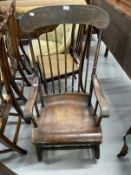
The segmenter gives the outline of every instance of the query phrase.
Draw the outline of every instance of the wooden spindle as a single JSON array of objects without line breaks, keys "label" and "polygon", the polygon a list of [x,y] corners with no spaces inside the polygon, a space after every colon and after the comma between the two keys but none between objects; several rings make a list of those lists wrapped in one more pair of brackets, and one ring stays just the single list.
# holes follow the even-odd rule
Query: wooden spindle
[{"label": "wooden spindle", "polygon": [[49,61],[50,72],[52,83],[52,88],[54,94],[55,92],[54,80],[52,67],[51,58],[49,45],[48,34],[46,32],[46,38],[47,48]]},{"label": "wooden spindle", "polygon": [[61,93],[61,89],[60,76],[60,69],[59,60],[58,47],[57,33],[56,28],[55,30],[55,38],[56,48],[56,52],[57,64],[58,78],[59,93],[60,91]]},{"label": "wooden spindle", "polygon": [[85,91],[86,93],[87,84],[88,72],[89,66],[89,62],[90,48],[91,44],[92,32],[92,26],[89,26],[87,30],[87,38],[88,42],[86,52],[86,59],[87,63],[86,68],[85,81],[84,93]]},{"label": "wooden spindle", "polygon": [[66,28],[65,24],[63,24],[64,32],[64,48],[65,62],[65,92],[67,92],[67,57],[66,48],[67,50],[66,43]]},{"label": "wooden spindle", "polygon": [[[42,59],[40,60],[41,64],[38,64],[41,65],[43,70],[42,71],[41,73],[43,73],[43,76],[44,76],[44,88],[45,88],[45,93],[48,94],[48,85],[47,85],[46,73],[45,73],[44,61],[43,61],[43,57],[45,57],[42,55],[42,48],[41,48],[41,43],[40,43],[40,40],[38,36],[38,44],[39,44],[39,49],[40,49],[40,58]],[[41,64],[42,64],[42,65]],[[40,68],[41,69],[41,68]]]}]

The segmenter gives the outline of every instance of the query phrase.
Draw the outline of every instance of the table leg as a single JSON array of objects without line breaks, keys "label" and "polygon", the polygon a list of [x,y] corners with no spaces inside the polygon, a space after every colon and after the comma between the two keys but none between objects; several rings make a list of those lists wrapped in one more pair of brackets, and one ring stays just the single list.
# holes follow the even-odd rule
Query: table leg
[{"label": "table leg", "polygon": [[130,127],[127,132],[123,138],[124,142],[124,144],[121,150],[118,154],[117,157],[119,158],[125,156],[126,156],[126,155],[128,152],[128,147],[126,143],[126,136],[129,134],[131,134],[131,127]]}]

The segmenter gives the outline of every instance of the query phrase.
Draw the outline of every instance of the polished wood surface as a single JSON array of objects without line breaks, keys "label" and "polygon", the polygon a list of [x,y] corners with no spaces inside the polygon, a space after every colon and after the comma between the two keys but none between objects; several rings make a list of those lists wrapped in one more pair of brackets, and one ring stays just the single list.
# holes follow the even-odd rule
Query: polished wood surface
[{"label": "polished wood surface", "polygon": [[[129,4],[125,3],[122,2],[125,0],[121,1],[123,0],[91,0],[91,3],[98,6],[102,7],[103,5],[103,3],[105,3],[109,5],[113,8],[114,8],[121,13],[128,16],[129,17],[131,17],[131,6]],[[130,3],[129,1],[128,3]]]},{"label": "polished wood surface", "polygon": [[121,2],[125,4],[126,4],[126,5],[131,7],[131,1],[129,0],[118,0]]},{"label": "polished wood surface", "polygon": [[126,1],[128,0],[106,0],[106,2],[113,6],[113,7],[121,13],[122,13],[128,16],[129,17],[131,17],[131,1],[130,0]]},{"label": "polished wood surface", "polygon": [[116,59],[128,75],[130,78],[131,76],[131,34],[131,7],[130,7],[120,2],[118,4],[116,0],[110,0],[112,1],[107,0],[103,0],[97,1],[99,0],[94,0],[94,1],[97,6],[101,7],[107,11],[109,13],[110,17],[110,23],[109,27],[105,30],[103,32],[102,39],[108,48],[115,57]]}]

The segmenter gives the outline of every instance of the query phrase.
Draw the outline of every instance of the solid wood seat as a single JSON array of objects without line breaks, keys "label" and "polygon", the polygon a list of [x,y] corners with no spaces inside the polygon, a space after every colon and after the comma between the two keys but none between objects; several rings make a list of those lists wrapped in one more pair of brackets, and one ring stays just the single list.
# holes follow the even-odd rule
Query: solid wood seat
[{"label": "solid wood seat", "polygon": [[90,142],[97,142],[101,143],[102,139],[101,127],[96,127],[95,124],[94,120],[96,120],[96,116],[93,116],[93,109],[92,111],[90,107],[88,107],[88,95],[80,94],[63,94],[65,95],[60,95],[44,97],[44,109],[43,107],[40,114],[40,118],[38,118],[37,123],[39,127],[38,128],[34,128],[32,132],[32,139],[33,143],[66,143],[71,144],[69,143]]}]

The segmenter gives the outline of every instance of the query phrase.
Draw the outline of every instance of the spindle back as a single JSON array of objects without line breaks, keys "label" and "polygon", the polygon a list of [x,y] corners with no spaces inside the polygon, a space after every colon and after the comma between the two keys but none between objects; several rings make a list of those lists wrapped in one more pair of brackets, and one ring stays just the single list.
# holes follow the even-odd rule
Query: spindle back
[{"label": "spindle back", "polygon": [[[95,51],[93,62],[93,67],[91,73],[91,75],[95,74],[98,58],[100,46],[101,36],[101,29],[106,28],[109,22],[109,17],[107,13],[103,10],[94,6],[88,5],[87,6],[81,5],[71,5],[69,6],[54,6],[42,7],[34,9],[24,14],[20,20],[20,27],[23,32],[27,32],[29,35],[29,39],[30,51],[34,66],[34,68],[44,84],[44,89],[46,94],[51,94],[70,92],[87,93],[87,86],[89,67],[90,51],[92,36],[92,31],[94,26],[99,29],[97,45]],[[59,40],[60,36],[64,44],[64,51],[60,52],[59,49]],[[53,30],[54,34],[53,39],[56,42],[49,42],[50,35]],[[45,36],[44,44],[40,37],[44,32]],[[37,54],[39,49],[39,54],[36,55],[36,47],[34,47],[34,39],[37,44]],[[69,43],[67,46],[67,38],[71,38]],[[55,51],[54,53],[50,51],[53,46]],[[61,25],[61,33],[57,31]],[[51,81],[49,84],[49,80]]]}]

